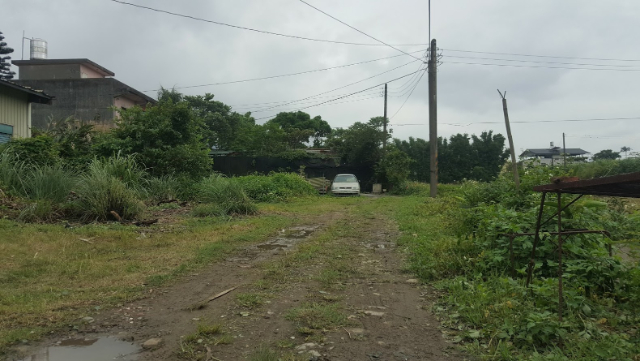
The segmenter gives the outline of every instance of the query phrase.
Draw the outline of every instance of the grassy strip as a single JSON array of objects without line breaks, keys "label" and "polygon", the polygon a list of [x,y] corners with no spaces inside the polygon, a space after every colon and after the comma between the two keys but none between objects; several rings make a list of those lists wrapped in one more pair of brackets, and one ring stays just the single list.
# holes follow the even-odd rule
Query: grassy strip
[{"label": "grassy strip", "polygon": [[565,286],[565,317],[561,323],[554,312],[557,306],[557,279],[535,279],[531,292],[525,289],[521,278],[512,279],[503,272],[481,272],[486,256],[485,250],[477,247],[472,238],[461,235],[463,212],[455,197],[437,199],[406,197],[397,206],[395,216],[402,232],[400,244],[406,246],[410,253],[409,267],[425,281],[435,281],[434,285],[444,292],[434,310],[440,317],[451,339],[473,353],[495,360],[553,360],[588,359],[635,360],[640,358],[637,323],[632,311],[624,304],[627,300],[610,296],[587,295],[585,290],[568,282]]},{"label": "grassy strip", "polygon": [[0,352],[20,340],[33,340],[54,329],[71,324],[80,317],[90,314],[101,308],[109,307],[141,297],[152,288],[159,286],[186,272],[196,269],[223,257],[248,244],[260,242],[282,229],[335,207],[335,199],[326,202],[305,199],[290,203],[262,205],[260,217],[238,218],[229,221],[213,218],[186,218],[171,226],[160,226],[144,229],[116,224],[91,225],[69,229],[61,225],[26,225],[7,220],[0,220],[0,280],[2,287],[0,298]]}]

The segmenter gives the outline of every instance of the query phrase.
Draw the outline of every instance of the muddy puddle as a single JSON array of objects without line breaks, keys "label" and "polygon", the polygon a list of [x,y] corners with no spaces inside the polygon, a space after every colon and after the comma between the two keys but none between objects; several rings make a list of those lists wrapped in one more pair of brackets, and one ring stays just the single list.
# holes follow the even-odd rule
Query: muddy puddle
[{"label": "muddy puddle", "polygon": [[114,360],[125,361],[133,361],[137,359],[137,355],[140,350],[138,346],[129,342],[122,341],[112,337],[90,337],[92,338],[69,339],[60,341],[52,345],[41,349],[37,352],[25,358],[20,361],[110,361]]}]

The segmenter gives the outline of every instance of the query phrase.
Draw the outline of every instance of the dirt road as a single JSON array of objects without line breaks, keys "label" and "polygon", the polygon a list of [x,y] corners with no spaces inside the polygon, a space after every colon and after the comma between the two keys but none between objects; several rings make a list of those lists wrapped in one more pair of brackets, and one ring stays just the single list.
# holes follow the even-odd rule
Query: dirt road
[{"label": "dirt road", "polygon": [[[393,222],[376,212],[376,199],[364,199],[358,203],[338,206],[330,212],[300,219],[296,226],[281,230],[279,235],[263,243],[251,246],[228,258],[181,279],[166,288],[149,290],[149,297],[100,314],[78,331],[80,336],[90,338],[94,335],[109,335],[139,345],[151,339],[146,348],[121,359],[130,360],[334,360],[465,360],[443,337],[438,322],[429,311],[429,290],[404,270],[403,251],[396,247],[397,231]],[[208,302],[206,300],[225,291],[226,293]]]}]

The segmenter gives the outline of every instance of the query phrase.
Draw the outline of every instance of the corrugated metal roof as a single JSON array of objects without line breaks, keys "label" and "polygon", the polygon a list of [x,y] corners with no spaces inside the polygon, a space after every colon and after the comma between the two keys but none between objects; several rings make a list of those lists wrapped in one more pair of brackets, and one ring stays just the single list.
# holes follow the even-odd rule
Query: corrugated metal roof
[{"label": "corrugated metal roof", "polygon": [[522,157],[539,156],[549,156],[566,154],[567,155],[572,156],[588,154],[589,152],[579,148],[566,148],[566,153],[562,148],[558,147],[553,148],[533,149],[526,149],[521,155]]}]

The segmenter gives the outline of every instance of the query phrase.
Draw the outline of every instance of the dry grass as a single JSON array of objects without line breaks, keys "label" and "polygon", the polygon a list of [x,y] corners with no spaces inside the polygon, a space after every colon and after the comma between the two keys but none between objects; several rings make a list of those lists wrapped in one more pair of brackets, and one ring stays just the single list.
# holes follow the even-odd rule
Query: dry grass
[{"label": "dry grass", "polygon": [[159,225],[149,228],[140,228],[115,224],[98,224],[69,229],[61,225],[28,225],[0,219],[0,282],[2,289],[0,296],[0,354],[9,345],[23,339],[36,339],[48,331],[74,322],[79,317],[90,315],[97,308],[106,308],[144,296],[150,290],[179,275],[207,264],[251,243],[262,242],[285,227],[304,223],[306,219],[342,206],[347,203],[327,198],[261,206],[260,216],[237,218],[228,221],[210,218],[198,219],[187,217],[179,219],[172,225]]}]

